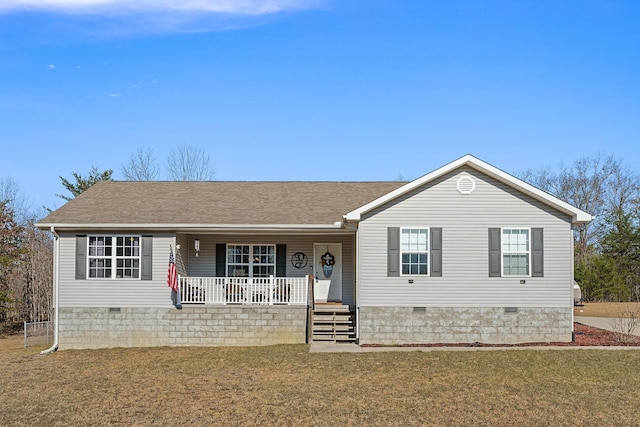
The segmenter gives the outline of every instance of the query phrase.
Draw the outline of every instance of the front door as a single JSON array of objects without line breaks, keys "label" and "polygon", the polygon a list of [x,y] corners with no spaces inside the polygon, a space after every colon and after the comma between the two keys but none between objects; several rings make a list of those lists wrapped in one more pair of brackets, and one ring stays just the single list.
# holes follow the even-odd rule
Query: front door
[{"label": "front door", "polygon": [[327,300],[342,302],[342,244],[338,243],[314,243],[314,274],[317,284],[320,280],[325,281],[330,281]]}]

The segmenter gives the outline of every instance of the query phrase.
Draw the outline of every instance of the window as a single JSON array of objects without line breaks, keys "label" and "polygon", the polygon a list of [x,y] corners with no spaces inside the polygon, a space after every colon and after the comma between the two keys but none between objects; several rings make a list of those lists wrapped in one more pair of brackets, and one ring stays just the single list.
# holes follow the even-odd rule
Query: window
[{"label": "window", "polygon": [[89,278],[134,278],[136,279],[140,277],[140,236],[89,236],[88,241],[88,264]]},{"label": "window", "polygon": [[514,275],[521,276],[529,276],[530,272],[530,233],[529,229],[516,229],[506,228],[502,230],[502,267],[504,276],[510,276]]},{"label": "window", "polygon": [[227,275],[230,277],[268,277],[275,274],[275,245],[243,245],[229,244],[227,247]]},{"label": "window", "polygon": [[429,270],[428,266],[429,244],[429,232],[428,228],[402,228],[400,235],[401,260],[402,268],[402,275],[428,275]]}]

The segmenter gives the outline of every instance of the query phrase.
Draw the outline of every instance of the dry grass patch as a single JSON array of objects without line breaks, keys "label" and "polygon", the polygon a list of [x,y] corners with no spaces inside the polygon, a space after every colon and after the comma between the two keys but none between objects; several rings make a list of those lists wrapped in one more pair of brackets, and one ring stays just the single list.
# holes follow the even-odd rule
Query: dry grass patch
[{"label": "dry grass patch", "polygon": [[574,310],[575,315],[590,317],[617,317],[620,313],[628,310],[638,312],[640,312],[640,303],[636,302],[623,302],[619,303],[613,302],[588,302],[582,307],[576,307]]},{"label": "dry grass patch", "polygon": [[[0,387],[0,425],[377,425],[635,425],[640,417],[640,406],[629,403],[639,401],[640,351],[548,351],[532,350],[481,352],[398,352],[347,354],[309,354],[307,345],[247,348],[152,348],[64,351],[45,356],[34,354],[34,350],[0,349],[0,361],[3,377]],[[12,339],[0,340],[0,348],[7,346]]]}]

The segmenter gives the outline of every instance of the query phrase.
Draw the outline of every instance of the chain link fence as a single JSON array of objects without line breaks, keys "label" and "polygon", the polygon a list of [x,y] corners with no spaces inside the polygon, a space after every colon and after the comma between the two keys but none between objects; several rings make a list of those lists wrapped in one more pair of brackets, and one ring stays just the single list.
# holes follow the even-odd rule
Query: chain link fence
[{"label": "chain link fence", "polygon": [[54,331],[53,330],[53,322],[47,321],[40,322],[24,322],[24,344],[25,348],[29,346],[40,345],[47,345],[52,344]]}]

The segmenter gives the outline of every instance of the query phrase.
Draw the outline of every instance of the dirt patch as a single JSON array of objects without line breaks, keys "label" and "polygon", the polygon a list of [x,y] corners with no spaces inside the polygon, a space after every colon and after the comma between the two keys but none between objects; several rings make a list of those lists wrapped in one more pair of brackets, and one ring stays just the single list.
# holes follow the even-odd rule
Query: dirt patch
[{"label": "dirt patch", "polygon": [[613,332],[585,325],[578,322],[574,322],[575,342],[569,345],[582,346],[640,346],[640,337],[628,337],[627,342],[620,342]]}]

